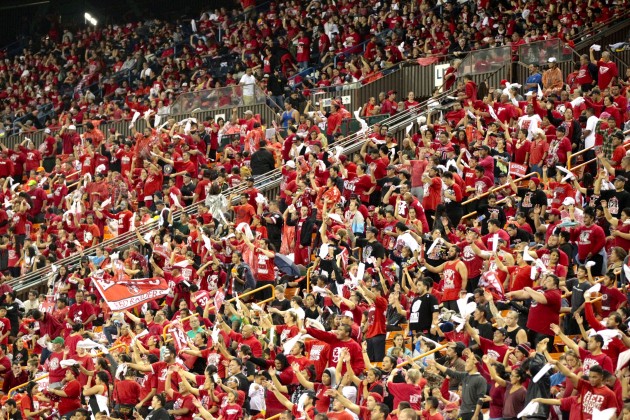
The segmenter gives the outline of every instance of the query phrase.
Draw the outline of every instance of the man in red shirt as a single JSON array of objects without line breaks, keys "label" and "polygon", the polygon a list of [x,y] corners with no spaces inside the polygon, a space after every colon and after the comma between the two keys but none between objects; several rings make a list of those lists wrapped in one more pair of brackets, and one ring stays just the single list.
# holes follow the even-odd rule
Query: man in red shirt
[{"label": "man in red shirt", "polygon": [[[94,313],[94,309],[91,304],[84,300],[84,291],[80,290],[76,292],[75,299],[76,303],[70,306],[66,319],[67,323],[71,325],[78,323],[83,324],[86,329],[91,329],[91,323],[96,317]],[[67,328],[71,330],[71,327]]]},{"label": "man in red shirt", "polygon": [[550,339],[547,345],[550,352],[553,351],[553,337],[554,333],[550,326],[553,324],[558,324],[562,297],[559,288],[560,281],[558,277],[552,274],[548,274],[541,280],[542,289],[538,291],[528,287],[526,287],[519,291],[512,291],[505,294],[508,299],[519,300],[532,300],[526,325],[529,330],[529,342],[536,344],[546,338]]},{"label": "man in red shirt", "polygon": [[599,418],[594,416],[594,409],[601,411],[609,409],[615,409],[612,417],[605,418],[615,418],[619,406],[615,393],[604,384],[604,373],[602,367],[596,365],[592,367],[588,376],[588,381],[580,378],[575,373],[565,366],[560,361],[556,361],[555,364],[560,373],[570,380],[579,393],[578,401],[581,408],[582,419],[587,420],[596,420]]},{"label": "man in red shirt", "polygon": [[[386,328],[386,321],[385,314],[388,304],[388,300],[383,295],[383,288],[380,283],[368,289],[365,284],[359,284],[359,289],[363,295],[369,299],[373,303],[368,310],[366,339],[368,344],[368,357],[371,362],[381,362],[385,356]],[[380,266],[376,266],[375,270],[379,273],[379,277],[382,277]]]},{"label": "man in red shirt", "polygon": [[618,69],[616,63],[612,62],[610,58],[610,54],[607,50],[603,52],[599,61],[595,59],[594,55],[594,51],[591,47],[590,52],[590,59],[592,63],[598,65],[598,79],[597,84],[600,90],[607,89],[613,80],[618,77]]},{"label": "man in red shirt", "polygon": [[576,241],[578,254],[577,257],[577,262],[584,265],[587,261],[596,263],[591,269],[594,275],[601,275],[605,268],[604,263],[603,256],[601,252],[605,245],[606,237],[604,230],[599,225],[595,224],[595,209],[591,207],[584,208],[584,216],[583,225],[578,225],[571,230],[571,234],[572,240]]}]

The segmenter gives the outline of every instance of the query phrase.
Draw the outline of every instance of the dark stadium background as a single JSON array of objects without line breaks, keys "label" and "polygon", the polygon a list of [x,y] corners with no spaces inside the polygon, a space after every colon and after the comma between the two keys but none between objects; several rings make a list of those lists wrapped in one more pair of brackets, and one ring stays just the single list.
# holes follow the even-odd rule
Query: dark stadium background
[{"label": "dark stadium background", "polygon": [[56,16],[61,18],[61,22],[66,25],[82,25],[84,21],[84,13],[88,12],[98,20],[98,26],[123,20],[138,18],[146,19],[152,17],[168,18],[173,21],[179,18],[183,20],[198,16],[199,9],[212,10],[219,7],[237,7],[239,2],[227,0],[105,0],[0,0],[0,49],[17,40],[19,36],[25,36],[46,32],[50,25],[50,20]]}]

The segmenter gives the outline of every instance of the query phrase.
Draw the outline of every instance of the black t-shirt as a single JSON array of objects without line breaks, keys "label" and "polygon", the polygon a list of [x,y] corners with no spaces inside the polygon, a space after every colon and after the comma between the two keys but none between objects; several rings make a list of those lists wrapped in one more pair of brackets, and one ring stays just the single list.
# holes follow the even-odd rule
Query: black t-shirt
[{"label": "black t-shirt", "polygon": [[604,199],[607,201],[608,209],[611,215],[616,218],[620,218],[621,212],[624,208],[630,207],[630,192],[624,190],[620,191],[610,190],[600,191],[600,200]]},{"label": "black t-shirt", "polygon": [[514,245],[523,242],[528,243],[532,241],[533,239],[532,235],[528,232],[522,229],[518,228],[515,235],[510,237],[510,244]]},{"label": "black t-shirt", "polygon": [[388,192],[391,185],[399,185],[400,183],[400,178],[396,177],[386,177],[378,180],[377,181],[377,185],[382,188],[381,189],[381,198],[383,198],[387,193]]},{"label": "black t-shirt", "polygon": [[385,255],[385,251],[383,246],[380,242],[376,241],[368,242],[366,243],[363,249],[363,261],[365,264],[366,268],[371,268],[375,266],[369,261],[371,257],[384,259]]},{"label": "black t-shirt", "polygon": [[428,293],[418,297],[416,297],[413,301],[410,307],[409,325],[410,331],[424,332],[429,330],[433,321],[433,313],[439,312],[439,303],[437,299],[434,295]]},{"label": "black t-shirt", "polygon": [[487,224],[489,219],[496,219],[500,221],[500,226],[504,226],[506,222],[506,217],[503,208],[498,206],[489,206],[486,204],[482,204],[484,205],[480,205],[477,211],[478,215],[486,216],[482,222],[482,234],[488,234]]},{"label": "black t-shirt", "polygon": [[[271,307],[279,310],[284,312],[290,309],[290,300],[286,299],[279,301],[278,299],[274,299],[271,304]],[[274,314],[272,317],[274,324],[279,325],[284,324],[284,322],[283,315],[278,314]]]},{"label": "black t-shirt", "polygon": [[529,188],[518,188],[518,196],[522,198],[520,205],[521,209],[525,212],[525,216],[529,218],[529,213],[536,205],[541,206],[546,206],[548,203],[546,194],[542,190],[538,189],[532,192]]}]

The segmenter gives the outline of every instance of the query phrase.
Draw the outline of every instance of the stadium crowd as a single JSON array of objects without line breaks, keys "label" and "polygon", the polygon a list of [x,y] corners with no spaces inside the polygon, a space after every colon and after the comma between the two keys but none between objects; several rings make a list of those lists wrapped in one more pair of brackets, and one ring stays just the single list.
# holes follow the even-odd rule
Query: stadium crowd
[{"label": "stadium crowd", "polygon": [[[592,49],[571,74],[562,74],[553,58],[544,70],[535,65],[523,87],[506,80],[486,91],[467,75],[457,75],[457,59],[470,49],[510,42],[514,46],[546,36],[571,39],[577,30],[603,23],[624,5],[592,2],[550,10],[534,3],[439,5],[394,2],[390,7],[347,2],[274,4],[261,15],[245,0],[245,21],[224,10],[202,16],[191,29],[160,23],[68,31],[53,28],[37,54],[28,51],[0,69],[5,85],[5,134],[47,127],[48,136],[40,148],[28,139],[10,149],[0,142],[0,303],[0,372],[6,418],[223,419],[259,418],[306,419],[516,419],[630,419],[630,383],[627,282],[630,271],[630,157],[623,130],[629,120],[630,75],[620,74],[609,53]],[[335,99],[328,111],[311,103],[307,88],[370,78],[391,64],[434,54],[452,59],[444,90],[455,89],[449,98],[418,118],[400,142],[385,123],[361,134],[361,149],[349,156],[331,144],[340,138],[341,121],[353,114]],[[164,126],[154,120],[181,92],[241,83],[243,99],[254,82],[285,108],[271,137],[251,111],[222,120],[176,122],[164,116]],[[369,101],[360,115],[394,114],[419,106],[413,92],[391,91]],[[7,282],[49,266],[48,291],[31,290],[22,302]],[[275,168],[282,168],[279,197],[264,198],[255,181]],[[213,75],[207,61],[232,51],[242,60],[225,77]],[[130,119],[132,138],[98,127],[109,119]],[[98,245],[107,237],[135,234],[133,244],[120,250]],[[288,79],[295,71],[320,63],[312,80]],[[196,214],[175,216],[176,210],[197,203]],[[247,187],[242,194],[225,197],[222,193],[239,184]],[[136,110],[152,128],[137,129]],[[119,83],[113,74],[126,68],[130,78]],[[62,263],[69,255],[82,257],[76,267]],[[157,218],[157,227],[147,233],[142,227]],[[284,91],[297,80],[305,89]],[[370,39],[360,60],[358,44]],[[220,46],[213,41],[220,28],[224,35]],[[338,54],[337,69],[330,68],[332,53]],[[222,136],[232,136],[230,144],[220,148]]]}]

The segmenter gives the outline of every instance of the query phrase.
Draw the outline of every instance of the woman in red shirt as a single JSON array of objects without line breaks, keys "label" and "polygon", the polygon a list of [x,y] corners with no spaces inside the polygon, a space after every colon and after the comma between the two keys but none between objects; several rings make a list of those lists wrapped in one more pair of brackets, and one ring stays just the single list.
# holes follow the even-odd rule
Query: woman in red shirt
[{"label": "woman in red shirt", "polygon": [[66,369],[63,385],[58,389],[49,389],[48,392],[53,395],[58,396],[60,400],[58,404],[58,411],[60,416],[63,416],[68,413],[81,408],[81,403],[80,399],[81,391],[81,386],[78,380],[79,370],[76,365]]}]

